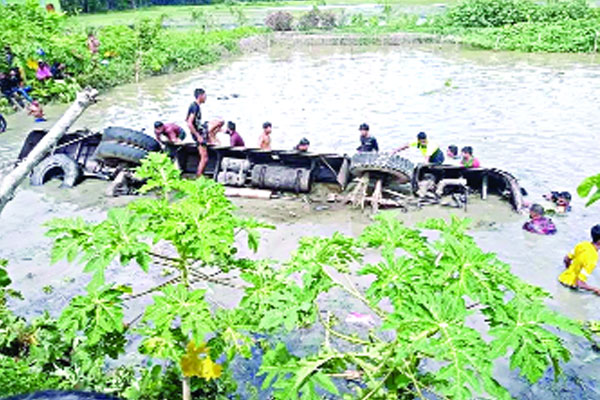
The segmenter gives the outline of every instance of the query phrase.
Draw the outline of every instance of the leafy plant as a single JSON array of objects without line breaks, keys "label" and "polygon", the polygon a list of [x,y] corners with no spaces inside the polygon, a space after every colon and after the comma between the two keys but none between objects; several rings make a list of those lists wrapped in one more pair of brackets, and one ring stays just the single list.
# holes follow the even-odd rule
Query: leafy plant
[{"label": "leafy plant", "polygon": [[232,3],[228,5],[228,9],[229,13],[233,16],[237,26],[239,27],[244,26],[248,23],[248,18],[245,13],[242,6],[241,7],[238,3],[232,2]]},{"label": "leafy plant", "polygon": [[[487,394],[495,398],[510,398],[508,392],[493,377],[493,360],[508,355],[512,368],[516,368],[531,382],[538,380],[550,365],[559,373],[559,362],[568,360],[569,354],[561,339],[547,327],[552,326],[574,334],[583,335],[579,325],[547,308],[542,301],[549,295],[541,289],[528,285],[510,273],[509,267],[491,254],[482,252],[466,232],[468,222],[455,219],[450,224],[440,220],[430,220],[422,227],[439,231],[440,239],[430,242],[418,230],[405,227],[392,215],[379,215],[375,224],[367,228],[358,241],[366,247],[379,250],[381,259],[378,263],[364,265],[357,273],[374,279],[365,292],[360,292],[351,279],[339,279],[339,273],[349,274],[350,262],[360,260],[360,255],[353,252],[356,241],[339,236],[305,242],[293,257],[286,272],[303,271],[303,290],[293,290],[296,285],[289,280],[281,291],[290,300],[268,312],[291,313],[290,305],[307,304],[302,313],[296,324],[301,326],[318,319],[330,338],[319,351],[304,357],[291,356],[280,343],[266,354],[260,371],[267,375],[265,385],[274,384],[276,398],[317,398],[316,386],[337,395],[341,383],[330,380],[332,376],[357,376],[364,383],[352,395],[362,398],[427,398],[435,396],[457,399],[469,399]],[[370,314],[382,321],[381,326],[368,332],[350,332],[336,329],[335,324],[323,318],[317,296],[335,290],[345,292],[370,309]],[[471,328],[474,320],[486,322],[477,329]],[[423,371],[423,363],[437,366]],[[484,341],[482,334],[490,335],[494,340]],[[391,304],[391,309],[384,310],[379,304]],[[285,326],[285,319],[280,318],[279,323]]]},{"label": "leafy plant", "polygon": [[[66,258],[71,261],[77,260],[85,265],[84,271],[94,274],[87,295],[73,299],[61,316],[61,326],[74,334],[81,332],[89,344],[103,349],[103,353],[112,357],[122,353],[124,328],[122,295],[131,291],[129,287],[105,288],[105,270],[115,258],[124,266],[134,261],[147,273],[151,261],[159,262],[179,274],[166,285],[149,290],[156,293],[153,303],[145,309],[141,326],[135,330],[144,337],[140,350],[145,354],[168,360],[175,365],[181,366],[182,374],[187,377],[198,376],[207,379],[220,378],[222,366],[213,361],[225,354],[225,365],[238,353],[249,354],[241,344],[245,336],[237,332],[231,318],[211,310],[205,298],[205,291],[194,289],[191,283],[201,280],[227,284],[227,280],[220,280],[217,274],[209,274],[202,269],[209,267],[225,272],[245,266],[247,262],[236,258],[235,236],[245,230],[249,248],[256,250],[258,241],[258,228],[269,227],[251,219],[238,217],[233,214],[233,207],[223,194],[223,187],[210,180],[185,181],[179,178],[179,172],[164,154],[151,154],[137,171],[137,176],[147,182],[142,191],[156,190],[157,197],[141,199],[130,204],[127,208],[111,210],[106,220],[98,224],[86,224],[81,219],[69,220],[56,220],[50,223],[49,235],[55,238],[52,260]],[[211,352],[195,364],[191,360],[199,354],[195,346],[207,341],[209,333],[213,337],[207,342]],[[171,251],[166,253],[156,252],[152,246],[159,243],[168,244]],[[190,364],[203,366],[199,370],[189,367]],[[96,346],[102,341],[107,341],[106,345]]]},{"label": "leafy plant", "polygon": [[600,174],[593,176],[584,179],[578,187],[577,191],[580,197],[585,198],[589,196],[586,206],[589,206],[600,200]]},{"label": "leafy plant", "polygon": [[[145,179],[148,195],[123,208],[110,210],[105,221],[90,224],[78,219],[51,221],[48,234],[55,239],[52,260],[79,261],[92,276],[86,295],[74,297],[56,322],[46,315],[30,324],[8,312],[0,318],[9,327],[0,338],[0,353],[18,359],[26,356],[31,368],[59,378],[59,386],[99,389],[135,399],[177,398],[179,382],[183,382],[185,394],[217,399],[236,390],[229,366],[239,357],[252,357],[252,349],[263,351],[259,375],[265,376],[261,389],[270,391],[275,399],[320,399],[325,392],[342,398],[383,399],[441,398],[468,399],[481,397],[510,398],[508,391],[494,377],[494,362],[508,357],[511,368],[533,383],[551,368],[557,376],[570,355],[559,334],[585,335],[580,324],[556,313],[545,305],[548,293],[519,279],[493,254],[482,251],[468,234],[469,220],[429,220],[416,229],[404,226],[393,213],[381,214],[357,239],[337,233],[329,237],[305,237],[287,262],[239,258],[237,236],[245,231],[247,248],[257,250],[259,229],[269,226],[236,215],[221,186],[211,180],[185,181],[165,155],[152,153],[137,171],[138,178]],[[108,283],[107,269],[113,262],[139,267],[143,274],[158,266],[173,271],[173,278],[134,295],[128,287]],[[105,370],[105,358],[118,358],[131,334],[141,336],[139,353],[165,364]],[[197,282],[230,287],[240,292],[241,299],[230,307],[222,307]],[[324,332],[321,344],[290,352],[285,338],[307,329]],[[341,309],[330,309],[327,299],[340,298],[367,311],[354,317],[366,323],[360,326],[344,321]],[[123,308],[128,300],[152,293],[152,299],[140,317],[125,322]],[[357,386],[347,384],[345,378],[360,382]],[[423,230],[437,232],[430,240]],[[368,253],[371,263],[362,261]]]},{"label": "leafy plant", "polygon": [[191,14],[192,19],[204,32],[214,29],[216,25],[215,21],[211,14],[206,11],[202,9],[194,9]]}]

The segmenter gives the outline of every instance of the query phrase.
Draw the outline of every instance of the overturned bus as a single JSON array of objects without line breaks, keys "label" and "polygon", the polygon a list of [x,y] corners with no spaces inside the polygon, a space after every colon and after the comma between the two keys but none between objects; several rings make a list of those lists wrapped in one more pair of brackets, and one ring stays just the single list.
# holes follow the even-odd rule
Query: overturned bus
[{"label": "overturned bus", "polygon": [[[427,198],[431,204],[437,198],[451,194],[467,194],[477,192],[484,198],[490,195],[497,195],[507,200],[515,211],[519,211],[523,205],[522,191],[515,177],[503,170],[484,168],[468,168],[444,165],[415,164],[396,154],[374,153],[360,153],[351,157],[339,154],[273,150],[267,151],[261,149],[208,145],[209,161],[203,174],[227,186],[262,189],[280,192],[309,193],[314,185],[322,183],[333,184],[341,191],[351,188],[343,201],[353,203],[369,201],[375,206],[391,207],[398,206],[404,197]],[[131,184],[131,172],[149,152],[166,151],[184,174],[195,174],[200,157],[194,143],[163,146],[152,137],[142,132],[123,127],[109,127],[100,132],[78,130],[63,136],[54,148],[33,170],[30,179],[31,185],[42,185],[52,179],[61,179],[63,186],[70,187],[87,178],[98,178],[116,182],[109,186],[110,195],[129,194],[137,187]],[[34,130],[27,136],[19,155],[19,160],[23,160],[47,132],[42,130]]]}]

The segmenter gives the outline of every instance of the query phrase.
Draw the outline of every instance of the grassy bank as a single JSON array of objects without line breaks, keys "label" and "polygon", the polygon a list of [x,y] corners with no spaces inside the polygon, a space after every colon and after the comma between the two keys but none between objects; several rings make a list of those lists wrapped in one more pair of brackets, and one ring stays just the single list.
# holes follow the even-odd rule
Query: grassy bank
[{"label": "grassy bank", "polygon": [[[34,1],[22,5],[0,6],[0,47],[10,46],[15,57],[12,65],[21,69],[27,83],[33,87],[33,96],[45,102],[52,101],[66,102],[73,99],[77,89],[87,86],[105,89],[148,76],[186,70],[217,61],[224,55],[237,51],[239,39],[261,32],[258,28],[243,27],[230,30],[217,30],[205,32],[201,25],[185,30],[164,29],[161,19],[143,19],[132,25],[112,25],[95,29],[94,33],[101,43],[97,54],[92,54],[85,43],[90,30],[79,24],[74,24],[68,16],[48,13]],[[42,82],[35,79],[38,59],[51,64],[58,61],[66,65],[67,78],[63,80],[52,79]],[[8,66],[3,56],[0,62],[0,69],[7,70]],[[6,107],[6,100],[2,98],[2,103]]]},{"label": "grassy bank", "polygon": [[600,41],[600,9],[592,7],[584,0],[535,2],[530,0],[465,0],[450,6],[444,13],[430,15],[426,18],[410,15],[395,15],[389,13],[378,18],[355,20],[351,24],[338,28],[342,31],[369,34],[382,34],[394,32],[419,32],[454,36],[462,43],[484,49],[499,50],[509,50],[529,52],[569,52],[594,53],[599,51]]}]

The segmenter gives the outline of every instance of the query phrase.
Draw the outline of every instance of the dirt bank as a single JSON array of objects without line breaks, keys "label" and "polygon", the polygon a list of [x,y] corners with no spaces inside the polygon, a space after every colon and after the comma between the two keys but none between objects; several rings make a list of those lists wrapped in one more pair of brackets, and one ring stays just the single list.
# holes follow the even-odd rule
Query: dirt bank
[{"label": "dirt bank", "polygon": [[368,34],[344,33],[310,33],[288,32],[276,32],[274,33],[245,38],[240,41],[240,48],[245,52],[263,51],[272,46],[280,45],[288,47],[301,46],[360,46],[367,45],[394,46],[413,45],[437,43],[452,44],[460,44],[459,38],[452,36],[446,36],[422,33],[399,32],[397,33],[370,35]]}]

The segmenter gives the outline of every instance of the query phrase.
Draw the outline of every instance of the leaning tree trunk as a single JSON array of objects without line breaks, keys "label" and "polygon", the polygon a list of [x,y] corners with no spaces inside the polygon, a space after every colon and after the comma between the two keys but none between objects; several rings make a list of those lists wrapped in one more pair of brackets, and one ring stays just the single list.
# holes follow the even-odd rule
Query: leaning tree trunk
[{"label": "leaning tree trunk", "polygon": [[36,165],[40,162],[71,126],[81,115],[89,105],[93,103],[98,93],[95,89],[86,89],[85,91],[78,93],[76,100],[50,130],[19,165],[0,181],[0,215],[6,205],[14,196],[14,192],[21,182],[26,178]]}]

